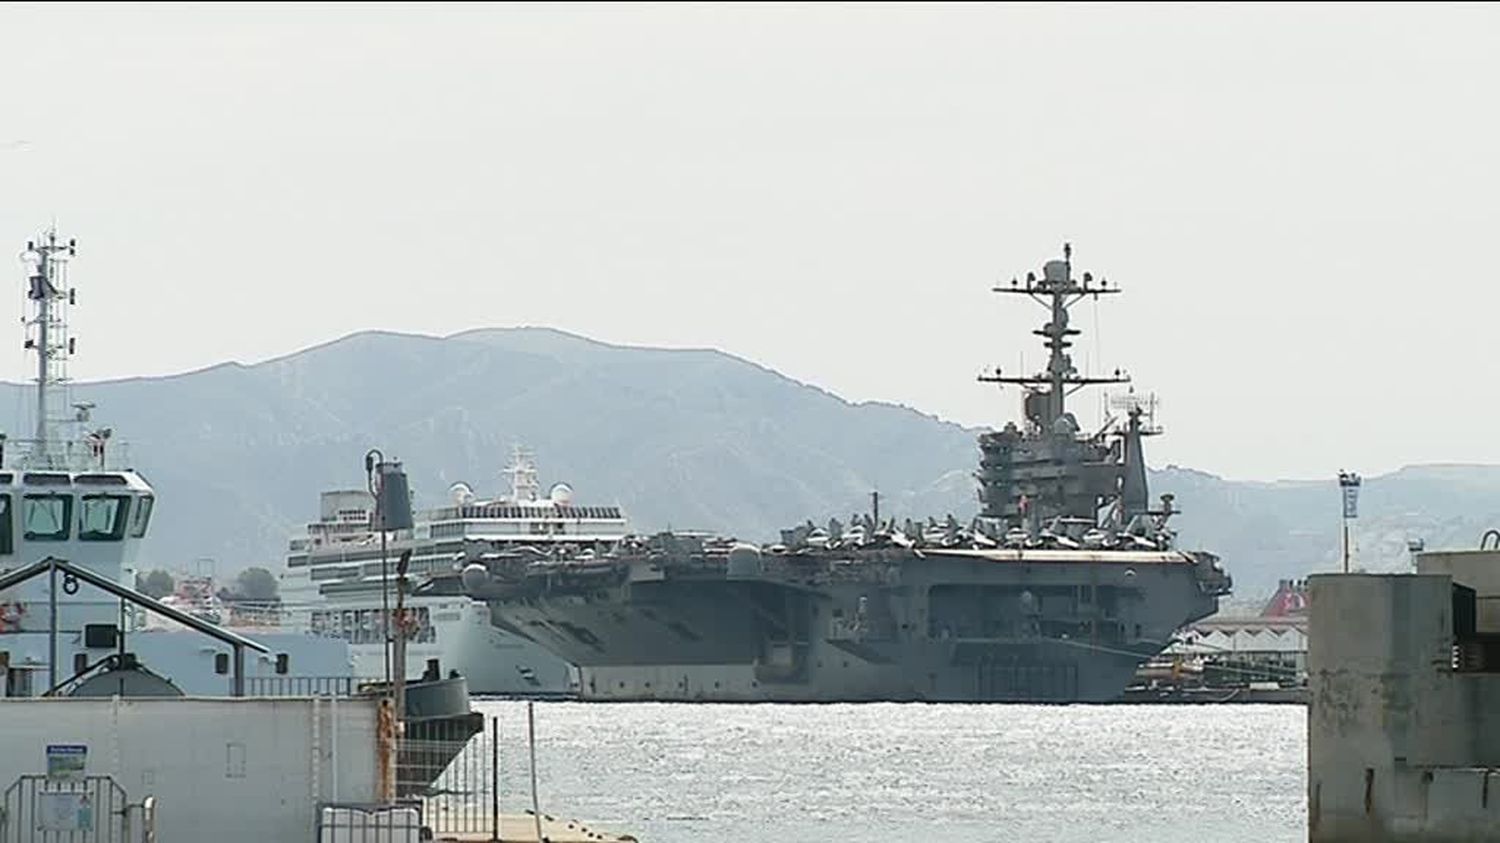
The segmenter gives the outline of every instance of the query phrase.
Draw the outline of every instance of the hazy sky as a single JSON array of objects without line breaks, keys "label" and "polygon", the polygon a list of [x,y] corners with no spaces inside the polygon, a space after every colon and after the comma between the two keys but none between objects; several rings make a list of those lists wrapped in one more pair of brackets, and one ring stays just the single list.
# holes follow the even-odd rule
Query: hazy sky
[{"label": "hazy sky", "polygon": [[[1493,245],[1500,230],[1500,11],[1494,6],[929,6],[361,7],[0,7],[0,245],[21,243],[52,218],[80,242],[77,376],[88,378],[170,373],[231,359],[256,361],[367,328],[442,334],[480,326],[549,325],[612,342],[723,349],[854,399],[891,400],[967,424],[998,424],[1017,415],[1017,397],[973,382],[982,365],[1040,365],[1037,307],[987,292],[992,283],[1037,268],[1071,240],[1076,264],[1125,287],[1124,295],[1076,310],[1079,364],[1124,366],[1160,398],[1165,435],[1151,443],[1150,462],[1183,464],[1239,478],[1326,477],[1342,466],[1373,473],[1416,461],[1500,462],[1500,390],[1492,385],[1500,295]],[[28,376],[17,332],[0,355],[0,378]],[[13,295],[0,296],[0,318],[14,325],[21,305],[19,263]]]}]

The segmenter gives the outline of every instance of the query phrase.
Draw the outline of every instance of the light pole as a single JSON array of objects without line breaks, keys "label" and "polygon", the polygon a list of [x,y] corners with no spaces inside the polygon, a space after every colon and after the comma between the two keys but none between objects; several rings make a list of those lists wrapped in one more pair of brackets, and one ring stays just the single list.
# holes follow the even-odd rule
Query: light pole
[{"label": "light pole", "polygon": [[374,499],[376,508],[374,526],[380,532],[382,585],[382,625],[385,661],[385,681],[389,684],[398,679],[405,680],[405,664],[394,665],[392,657],[392,621],[389,596],[390,578],[387,544],[389,531],[412,528],[412,517],[408,482],[400,461],[387,461],[380,449],[371,449],[365,456],[368,489]]},{"label": "light pole", "polygon": [[1408,538],[1407,547],[1410,558],[1410,565],[1412,570],[1417,570],[1418,566],[1418,556],[1425,548],[1425,542],[1421,537]]},{"label": "light pole", "polygon": [[1338,477],[1342,495],[1343,572],[1347,574],[1350,570],[1350,558],[1351,554],[1350,537],[1350,521],[1357,518],[1358,495],[1361,482],[1361,478],[1353,472],[1340,471]]},{"label": "light pole", "polygon": [[389,623],[390,618],[388,589],[387,536],[382,504],[383,498],[379,490],[379,478],[376,472],[376,467],[384,464],[384,455],[380,450],[371,448],[366,454],[364,459],[367,476],[367,487],[375,504],[375,510],[373,526],[380,531],[382,583],[382,624],[384,667],[384,680],[388,687],[392,679],[392,670],[390,646]]}]

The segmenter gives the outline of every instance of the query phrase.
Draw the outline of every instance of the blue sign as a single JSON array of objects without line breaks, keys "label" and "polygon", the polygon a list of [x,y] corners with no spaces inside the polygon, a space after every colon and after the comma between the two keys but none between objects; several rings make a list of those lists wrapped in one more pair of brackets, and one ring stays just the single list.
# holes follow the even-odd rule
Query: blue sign
[{"label": "blue sign", "polygon": [[46,745],[47,778],[67,780],[82,778],[86,769],[87,753],[87,745]]}]

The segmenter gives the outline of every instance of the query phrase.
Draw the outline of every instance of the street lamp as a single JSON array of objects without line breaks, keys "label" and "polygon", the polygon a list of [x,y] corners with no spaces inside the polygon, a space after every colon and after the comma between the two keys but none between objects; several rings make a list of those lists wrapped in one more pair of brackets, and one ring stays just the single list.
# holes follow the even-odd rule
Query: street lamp
[{"label": "street lamp", "polygon": [[1416,570],[1418,566],[1418,555],[1425,550],[1425,542],[1421,537],[1408,538],[1407,547],[1410,557],[1410,564],[1412,569]]}]

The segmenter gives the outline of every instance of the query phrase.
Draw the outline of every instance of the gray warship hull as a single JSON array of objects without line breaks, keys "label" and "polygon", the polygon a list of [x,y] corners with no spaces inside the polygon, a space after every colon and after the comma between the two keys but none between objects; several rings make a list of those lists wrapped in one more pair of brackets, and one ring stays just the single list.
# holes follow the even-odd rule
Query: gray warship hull
[{"label": "gray warship hull", "polygon": [[469,585],[490,602],[495,622],[546,647],[579,667],[581,697],[597,700],[833,702],[848,701],[970,701],[1103,702],[1119,698],[1140,663],[1161,650],[1179,626],[1211,613],[1228,582],[1211,558],[1175,552],[1096,552],[1057,550],[991,550],[915,551],[901,550],[731,558],[693,552],[532,568],[518,579],[490,578]]}]

